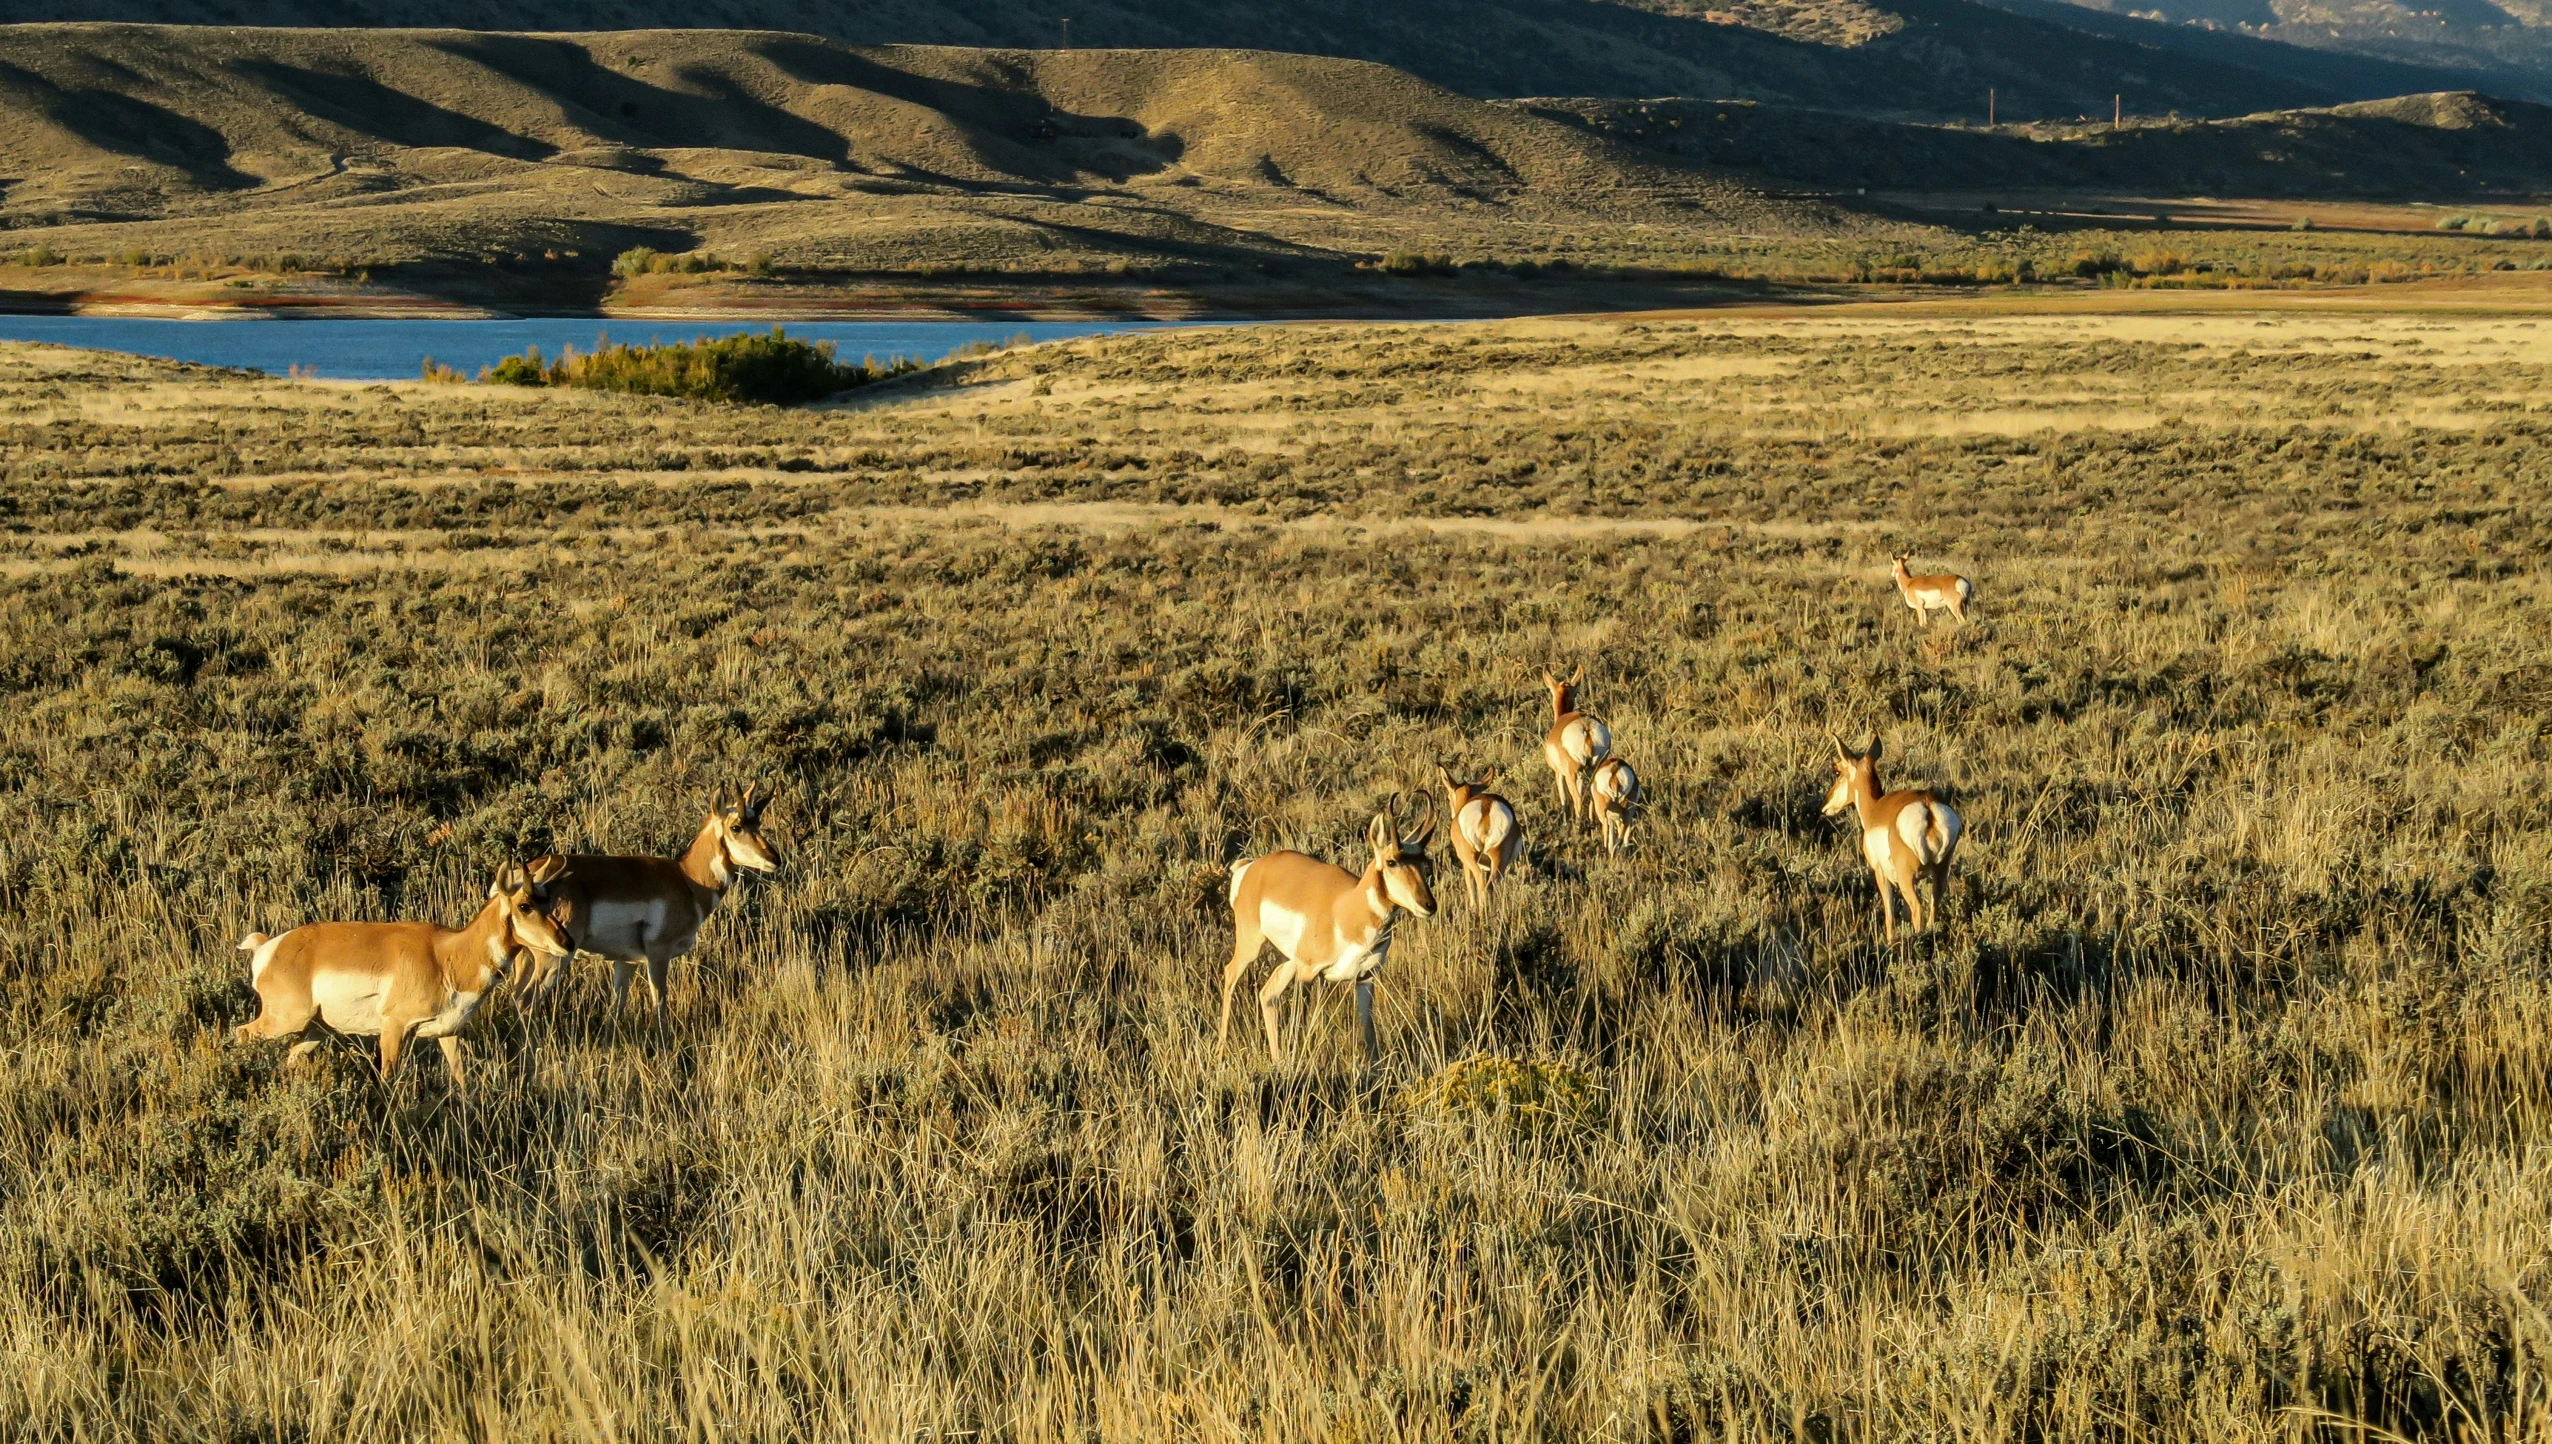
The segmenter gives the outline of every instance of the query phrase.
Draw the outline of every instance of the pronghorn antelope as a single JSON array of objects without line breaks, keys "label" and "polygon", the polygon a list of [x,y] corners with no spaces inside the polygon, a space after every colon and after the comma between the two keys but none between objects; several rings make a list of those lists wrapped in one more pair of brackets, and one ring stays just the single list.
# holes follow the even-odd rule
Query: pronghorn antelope
[{"label": "pronghorn antelope", "polygon": [[1937,608],[1949,610],[1962,624],[1967,619],[1966,608],[1974,593],[1972,581],[1955,573],[1915,575],[1908,572],[1908,554],[1896,554],[1892,561],[1892,576],[1905,604],[1916,612],[1921,625],[1928,626],[1929,611]]},{"label": "pronghorn antelope", "polygon": [[1368,831],[1369,864],[1360,876],[1298,852],[1280,851],[1234,865],[1229,888],[1236,936],[1232,960],[1225,969],[1219,1042],[1227,1041],[1235,988],[1269,941],[1283,956],[1260,993],[1259,1005],[1272,1059],[1283,1060],[1278,1017],[1289,987],[1316,979],[1354,983],[1357,1017],[1369,1065],[1379,1055],[1371,1006],[1374,978],[1386,961],[1398,914],[1404,910],[1424,919],[1435,914],[1426,847],[1434,826],[1434,794],[1418,792],[1403,825],[1400,804],[1374,817]]},{"label": "pronghorn antelope", "polygon": [[1519,858],[1524,833],[1511,802],[1492,791],[1499,777],[1495,768],[1475,783],[1458,783],[1440,766],[1439,777],[1449,796],[1450,835],[1471,903],[1477,908],[1486,907],[1492,887]]},{"label": "pronghorn antelope", "polygon": [[1553,722],[1544,742],[1544,756],[1554,775],[1562,804],[1573,821],[1587,814],[1584,773],[1609,755],[1611,744],[1609,729],[1598,719],[1577,710],[1576,692],[1583,682],[1584,667],[1581,663],[1569,681],[1564,683],[1547,672],[1544,681],[1552,696]]},{"label": "pronghorn antelope", "polygon": [[[1964,828],[1957,811],[1928,792],[1911,790],[1882,794],[1877,768],[1882,742],[1874,735],[1866,751],[1855,755],[1834,738],[1836,779],[1822,810],[1830,817],[1852,807],[1858,814],[1864,855],[1876,881],[1888,943],[1896,941],[1891,891],[1903,898],[1912,930],[1922,932],[1945,908],[1951,863]],[[1928,917],[1917,893],[1918,882],[1926,876],[1933,882],[1933,902]]]},{"label": "pronghorn antelope", "polygon": [[[335,1033],[378,1035],[380,1076],[385,1085],[394,1074],[410,1036],[437,1041],[456,1092],[467,1087],[461,1032],[479,1004],[524,953],[562,958],[568,949],[560,929],[540,912],[557,869],[536,863],[528,870],[508,865],[491,886],[486,903],[470,923],[456,930],[425,922],[307,924],[273,937],[252,931],[237,946],[251,954],[252,984],[262,1003],[259,1016],[234,1032],[241,1040],[302,1036],[314,1022]],[[286,1057],[296,1063],[319,1045],[317,1040],[301,1039]]]},{"label": "pronghorn antelope", "polygon": [[1608,757],[1594,769],[1590,783],[1591,805],[1609,853],[1617,853],[1627,847],[1631,828],[1642,799],[1640,783],[1635,770],[1620,757]]},{"label": "pronghorn antelope", "polygon": [[[751,786],[738,798],[721,789],[692,845],[677,858],[577,854],[537,860],[564,868],[550,888],[549,914],[564,930],[569,950],[592,952],[612,961],[614,1015],[624,1011],[630,979],[643,961],[653,997],[659,1044],[668,1040],[666,990],[669,961],[694,949],[699,931],[741,868],[766,873],[778,870],[781,862],[761,831],[761,818],[770,798]],[[526,989],[545,993],[564,969],[565,957],[546,964]]]}]

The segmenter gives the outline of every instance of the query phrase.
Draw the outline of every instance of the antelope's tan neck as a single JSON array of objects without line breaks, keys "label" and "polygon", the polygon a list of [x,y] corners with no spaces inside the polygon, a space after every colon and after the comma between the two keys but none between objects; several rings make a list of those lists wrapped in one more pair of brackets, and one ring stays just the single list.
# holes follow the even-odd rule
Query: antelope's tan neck
[{"label": "antelope's tan neck", "polygon": [[436,958],[447,985],[466,993],[484,991],[495,966],[496,950],[505,943],[506,919],[496,899],[490,898],[472,920],[459,930],[443,932],[435,941]]},{"label": "antelope's tan neck", "polygon": [[1852,784],[1853,799],[1856,815],[1865,829],[1883,824],[1887,820],[1881,804],[1885,798],[1881,785],[1874,771],[1865,787],[1856,776]]},{"label": "antelope's tan neck", "polygon": [[676,862],[688,880],[714,897],[722,895],[728,884],[728,873],[723,854],[724,849],[714,827],[705,823],[692,843]]}]

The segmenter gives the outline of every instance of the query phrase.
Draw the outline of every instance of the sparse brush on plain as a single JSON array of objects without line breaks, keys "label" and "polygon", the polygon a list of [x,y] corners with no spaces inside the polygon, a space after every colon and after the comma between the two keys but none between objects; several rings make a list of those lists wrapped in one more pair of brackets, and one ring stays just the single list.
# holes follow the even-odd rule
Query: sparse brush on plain
[{"label": "sparse brush on plain", "polygon": [[733,271],[747,271],[757,275],[768,275],[771,269],[769,255],[760,253],[745,263],[732,262],[708,252],[664,253],[649,247],[637,247],[622,252],[614,258],[611,269],[614,275],[626,278],[654,274],[694,275]]},{"label": "sparse brush on plain", "polygon": [[1553,1061],[1482,1055],[1460,1061],[1404,1091],[1400,1100],[1405,1109],[1448,1120],[1489,1122],[1524,1128],[1591,1126],[1603,1112],[1602,1090],[1587,1073]]},{"label": "sparse brush on plain", "polygon": [[[1190,329],[1002,351],[857,408],[768,410],[518,387],[315,386],[44,347],[0,348],[0,851],[0,1414],[16,1439],[1118,1439],[2552,1441],[2552,840],[2541,815],[2548,735],[2552,339],[2528,317],[2328,310],[2017,317],[1962,313]],[[531,1015],[502,988],[481,1010],[467,1099],[428,1050],[383,1090],[369,1045],[228,1044],[258,1008],[236,942],[318,919],[469,919],[506,863],[566,849],[667,855],[697,836],[718,789],[762,779],[782,873],[741,879],[670,973],[669,1049],[588,956]],[[1488,902],[1401,920],[1377,989],[1371,1070],[1342,989],[1312,984],[1286,1057],[1215,1039],[1233,860],[1285,848],[1355,864],[1378,799],[1441,782],[1439,762],[1502,771],[1531,847]],[[1819,815],[1836,773],[1833,735],[1884,738],[1885,784],[1953,803],[1966,828],[1937,925],[1889,948],[1856,821]],[[1534,759],[1577,660],[1617,752],[1638,762],[1643,814],[1629,850],[1568,819]],[[1891,586],[1891,551],[1976,579],[1971,623],[1921,627]]]}]

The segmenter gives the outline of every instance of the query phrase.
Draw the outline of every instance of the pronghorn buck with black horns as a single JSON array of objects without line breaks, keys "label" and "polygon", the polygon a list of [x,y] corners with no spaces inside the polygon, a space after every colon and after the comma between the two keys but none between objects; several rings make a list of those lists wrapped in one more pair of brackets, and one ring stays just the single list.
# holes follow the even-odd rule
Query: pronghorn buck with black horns
[{"label": "pronghorn buck with black horns", "polygon": [[[659,1045],[668,1041],[667,976],[670,960],[693,951],[701,928],[740,871],[775,872],[782,864],[762,830],[762,816],[770,798],[750,786],[739,798],[720,790],[690,847],[676,858],[582,854],[540,859],[535,865],[558,864],[564,871],[550,887],[549,915],[564,929],[570,951],[592,952],[612,961],[614,1015],[624,1010],[631,976],[643,962],[653,997]],[[545,992],[564,969],[564,958],[548,965],[526,987]]]},{"label": "pronghorn buck with black horns", "polygon": [[1315,979],[1354,984],[1357,1016],[1368,1065],[1379,1056],[1371,1003],[1375,977],[1386,961],[1396,920],[1404,911],[1425,919],[1436,912],[1427,846],[1434,824],[1434,794],[1419,791],[1409,803],[1405,822],[1400,804],[1373,817],[1368,833],[1369,862],[1361,876],[1299,852],[1281,851],[1236,863],[1229,886],[1236,935],[1232,959],[1225,970],[1218,1042],[1227,1042],[1235,989],[1266,943],[1274,943],[1282,957],[1259,994],[1259,1005],[1272,1060],[1283,1061],[1279,1014],[1289,988]]},{"label": "pronghorn buck with black horns", "polygon": [[[1850,807],[1858,816],[1864,856],[1876,880],[1887,940],[1892,946],[1896,938],[1891,892],[1903,898],[1912,930],[1923,931],[1945,910],[1952,861],[1964,828],[1958,812],[1926,791],[1909,790],[1883,794],[1877,768],[1882,743],[1874,734],[1866,751],[1855,754],[1834,738],[1836,779],[1822,808],[1831,817]],[[1933,903],[1927,915],[1918,893],[1918,883],[1927,876],[1933,885]]]},{"label": "pronghorn buck with black horns", "polygon": [[1586,772],[1609,755],[1611,747],[1610,731],[1602,721],[1577,709],[1577,691],[1584,681],[1584,666],[1580,664],[1569,681],[1563,682],[1548,672],[1543,679],[1551,694],[1553,719],[1542,750],[1553,773],[1561,801],[1572,820],[1584,819],[1588,811],[1585,784]]},{"label": "pronghorn buck with black horns", "polygon": [[1494,885],[1518,861],[1524,839],[1523,829],[1511,802],[1493,791],[1500,775],[1494,767],[1477,782],[1457,783],[1445,769],[1438,767],[1439,778],[1449,797],[1450,836],[1472,906],[1484,909]]},{"label": "pronghorn buck with black horns", "polygon": [[[237,1039],[300,1038],[314,1023],[339,1034],[378,1035],[380,1077],[385,1084],[394,1076],[408,1038],[431,1038],[439,1044],[455,1091],[467,1088],[461,1031],[486,995],[526,954],[563,958],[567,947],[559,928],[541,913],[555,869],[534,865],[530,870],[508,865],[496,879],[480,912],[460,930],[425,922],[330,922],[307,924],[273,937],[252,931],[237,946],[251,954],[251,981],[262,1006],[257,1018],[235,1030]],[[296,1063],[319,1044],[303,1038],[286,1057]]]},{"label": "pronghorn buck with black horns", "polygon": [[1594,768],[1589,785],[1591,805],[1608,853],[1617,853],[1627,848],[1631,829],[1642,800],[1641,784],[1635,770],[1622,757],[1608,757]]},{"label": "pronghorn buck with black horns", "polygon": [[1893,557],[1891,571],[1894,582],[1905,604],[1917,613],[1919,624],[1927,627],[1930,613],[1935,609],[1947,609],[1963,624],[1967,619],[1967,607],[1974,594],[1973,584],[1968,578],[1954,573],[1915,575],[1908,570],[1908,554],[1898,554]]}]

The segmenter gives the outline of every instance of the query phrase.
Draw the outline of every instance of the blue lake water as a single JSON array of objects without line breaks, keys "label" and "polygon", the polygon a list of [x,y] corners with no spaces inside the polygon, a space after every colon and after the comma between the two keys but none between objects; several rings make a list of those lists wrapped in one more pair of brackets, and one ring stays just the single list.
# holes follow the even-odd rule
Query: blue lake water
[{"label": "blue lake water", "polygon": [[[0,340],[42,341],[284,374],[295,365],[317,376],[350,379],[414,379],[427,358],[469,374],[532,345],[553,358],[568,345],[589,352],[604,338],[616,343],[672,342],[769,330],[771,322],[608,321],[594,318],[481,320],[171,320],[110,317],[0,315]],[[1049,323],[946,321],[780,323],[791,336],[834,343],[842,359],[910,357],[929,363],[973,342],[1003,342],[1022,336],[1038,341],[1156,329],[1160,323]]]}]

